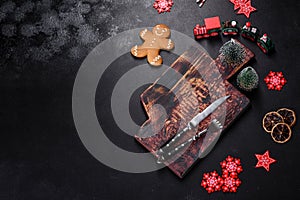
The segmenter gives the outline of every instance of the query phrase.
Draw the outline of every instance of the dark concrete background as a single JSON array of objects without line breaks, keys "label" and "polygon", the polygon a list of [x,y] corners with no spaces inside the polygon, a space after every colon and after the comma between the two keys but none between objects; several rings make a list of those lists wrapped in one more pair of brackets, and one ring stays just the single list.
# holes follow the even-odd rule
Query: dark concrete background
[{"label": "dark concrete background", "polygon": [[[176,30],[191,36],[194,25],[202,22],[203,18],[219,15],[222,20],[235,19],[242,24],[248,20],[242,15],[236,15],[233,10],[233,5],[228,1],[208,0],[200,10],[194,0],[176,0],[171,13],[158,15],[152,7],[152,0],[88,0],[84,1],[64,0],[17,1],[9,0],[0,2],[0,65],[0,117],[1,121],[0,164],[0,199],[32,199],[59,199],[99,199],[103,200],[132,199],[185,199],[189,200],[212,199],[300,199],[299,147],[300,143],[298,122],[293,129],[294,133],[290,141],[283,145],[276,144],[262,129],[261,120],[266,112],[283,107],[289,107],[300,113],[299,75],[300,19],[299,15],[300,3],[295,0],[280,1],[276,0],[263,1],[253,0],[252,4],[259,10],[251,15],[251,22],[271,36],[276,45],[276,52],[270,56],[264,55],[255,44],[237,37],[257,55],[251,64],[258,72],[261,78],[259,88],[255,91],[246,95],[251,99],[251,107],[224,135],[210,154],[193,168],[183,180],[179,180],[173,173],[166,169],[144,174],[129,174],[116,171],[105,166],[96,160],[86,151],[77,134],[72,117],[72,86],[81,63],[90,50],[102,41],[125,30],[164,23]],[[221,192],[208,195],[200,185],[203,173],[216,169],[220,171],[219,164],[228,154],[241,158],[245,171],[239,176],[243,183],[236,194],[225,194]],[[144,152],[143,148],[130,137],[117,130],[114,123],[99,121],[108,129],[114,130],[118,136],[111,136],[111,140],[123,148],[127,148],[133,151]],[[289,82],[281,92],[267,90],[263,80],[270,70],[282,71]],[[140,125],[146,118],[139,101],[139,94],[147,87],[143,86],[131,98],[130,111],[133,118]],[[270,149],[271,156],[277,160],[268,173],[263,169],[255,169],[256,162],[255,153],[261,154]],[[230,38],[220,37],[199,42],[213,57],[217,57],[220,46]],[[112,76],[111,81],[98,84],[108,90],[120,74],[131,68],[127,67],[125,71],[115,71],[116,76]],[[106,103],[101,101],[101,87],[97,94],[97,112],[104,112],[107,107]],[[129,54],[119,59],[131,59]],[[144,61],[133,61],[133,66]]]}]

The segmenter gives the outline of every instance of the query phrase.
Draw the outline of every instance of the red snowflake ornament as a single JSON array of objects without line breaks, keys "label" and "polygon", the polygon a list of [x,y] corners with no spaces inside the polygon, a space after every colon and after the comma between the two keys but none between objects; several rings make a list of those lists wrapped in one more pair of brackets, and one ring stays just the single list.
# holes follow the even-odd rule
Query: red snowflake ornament
[{"label": "red snowflake ornament", "polygon": [[282,72],[276,72],[270,71],[268,75],[266,76],[264,80],[267,85],[268,89],[271,90],[275,90],[279,91],[282,90],[283,86],[287,83],[287,81],[284,77]]},{"label": "red snowflake ornament", "polygon": [[249,2],[244,3],[246,4],[240,5],[240,9],[237,14],[244,14],[248,19],[250,16],[251,12],[257,11],[256,10],[256,8],[252,7],[251,2],[252,1],[247,1]]},{"label": "red snowflake ornament", "polygon": [[241,6],[245,5],[248,0],[230,0],[230,2],[234,4],[234,10],[236,10],[240,8]]},{"label": "red snowflake ornament", "polygon": [[229,176],[225,177],[223,179],[222,191],[225,192],[237,192],[237,189],[241,184],[242,183],[240,179],[236,177],[236,178]]},{"label": "red snowflake ornament", "polygon": [[159,14],[162,13],[166,12],[170,12],[172,7],[174,3],[173,4],[173,0],[157,0],[153,3],[153,7],[157,10]]},{"label": "red snowflake ornament", "polygon": [[223,176],[230,176],[234,178],[236,178],[238,174],[242,172],[243,170],[241,164],[240,159],[231,157],[232,156],[228,156],[225,160],[220,163],[223,172]]},{"label": "red snowflake ornament", "polygon": [[257,154],[255,154],[255,155],[258,160],[256,167],[256,168],[260,167],[264,167],[268,172],[270,168],[270,166],[269,168],[270,164],[271,164],[277,161],[269,156],[269,151],[267,150],[263,155]]},{"label": "red snowflake ornament", "polygon": [[202,187],[205,188],[208,193],[211,193],[216,191],[220,191],[222,186],[223,182],[222,178],[220,177],[216,171],[214,171],[212,172],[203,174],[203,178],[201,184]]}]

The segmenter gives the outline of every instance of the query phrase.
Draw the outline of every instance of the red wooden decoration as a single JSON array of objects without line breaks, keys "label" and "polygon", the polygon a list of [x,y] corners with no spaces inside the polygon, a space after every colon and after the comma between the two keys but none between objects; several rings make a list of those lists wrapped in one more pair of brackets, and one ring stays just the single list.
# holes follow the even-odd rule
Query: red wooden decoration
[{"label": "red wooden decoration", "polygon": [[216,17],[206,18],[204,20],[205,24],[207,29],[214,29],[221,28],[221,24],[220,19],[217,15]]}]

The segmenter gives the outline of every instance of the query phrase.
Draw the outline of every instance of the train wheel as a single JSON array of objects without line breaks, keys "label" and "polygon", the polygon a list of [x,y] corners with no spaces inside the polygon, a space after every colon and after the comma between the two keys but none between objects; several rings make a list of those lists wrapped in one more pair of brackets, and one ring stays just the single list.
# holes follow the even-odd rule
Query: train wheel
[{"label": "train wheel", "polygon": [[267,52],[267,50],[258,42],[257,44],[262,51],[266,54]]}]

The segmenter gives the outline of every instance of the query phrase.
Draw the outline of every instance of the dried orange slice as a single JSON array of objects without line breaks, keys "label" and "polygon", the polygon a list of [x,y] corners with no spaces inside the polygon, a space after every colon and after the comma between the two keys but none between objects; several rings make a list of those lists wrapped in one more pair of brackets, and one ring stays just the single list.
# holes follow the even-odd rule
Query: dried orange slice
[{"label": "dried orange slice", "polygon": [[270,112],[266,114],[263,119],[263,127],[266,132],[271,133],[273,128],[276,124],[284,122],[282,116],[276,112]]},{"label": "dried orange slice", "polygon": [[280,109],[276,112],[279,114],[283,117],[284,122],[290,126],[291,128],[296,122],[296,116],[294,111],[286,108],[281,108],[283,109]]},{"label": "dried orange slice", "polygon": [[271,134],[273,140],[278,143],[283,143],[287,142],[290,138],[292,134],[292,133],[291,129],[289,125],[285,123],[277,123],[273,128]]}]

